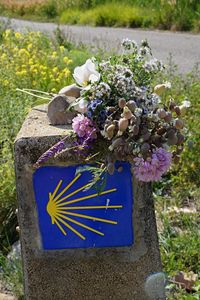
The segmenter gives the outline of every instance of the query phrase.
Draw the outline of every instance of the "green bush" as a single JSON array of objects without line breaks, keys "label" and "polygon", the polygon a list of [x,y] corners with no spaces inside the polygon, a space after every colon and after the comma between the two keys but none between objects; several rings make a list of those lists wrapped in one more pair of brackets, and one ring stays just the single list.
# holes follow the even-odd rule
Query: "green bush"
[{"label": "green bush", "polygon": [[117,3],[114,5],[111,3],[105,3],[107,4],[97,6],[97,7],[83,11],[77,9],[73,10],[67,10],[62,13],[60,20],[62,23],[81,24],[89,24],[95,26],[113,26],[124,27],[122,26],[129,27],[143,27],[152,26],[154,17],[154,13],[152,9],[150,10],[134,6],[130,6]]},{"label": "green bush", "polygon": [[164,1],[161,5],[159,9],[159,13],[156,21],[155,26],[159,26],[159,27],[164,29],[183,30],[185,31],[194,29],[194,23],[198,21],[195,21],[200,19],[200,5],[199,1],[194,0],[190,1],[186,0],[178,0],[174,2],[172,2]]},{"label": "green bush", "polygon": [[176,2],[170,1],[161,1],[157,0],[151,1],[142,0],[134,1],[129,0],[121,2],[112,0],[114,1],[98,1],[92,4],[88,0],[88,5],[82,6],[76,1],[71,5],[65,6],[69,8],[61,13],[60,19],[62,23],[81,24],[87,24],[95,26],[103,26],[148,27],[157,27],[161,29],[184,30],[200,30],[198,25],[200,18],[200,5],[198,1],[177,0]]},{"label": "green bush", "polygon": [[40,13],[49,19],[51,19],[55,18],[58,14],[58,6],[56,2],[57,1],[50,0],[52,1],[49,1],[45,4],[41,6],[41,8]]},{"label": "green bush", "polygon": [[[165,271],[169,274],[174,274],[178,271],[183,271],[188,272],[192,271],[196,274],[200,270],[199,251],[200,243],[198,231],[197,220],[197,216],[187,215],[183,213],[176,214],[176,213],[162,214],[162,218],[164,223],[164,229],[160,237],[162,253],[162,260],[165,267]],[[193,234],[189,234],[190,231]]]},{"label": "green bush", "polygon": [[0,70],[1,74],[0,79],[0,113],[1,117],[0,122],[0,178],[1,176],[0,186],[0,250],[7,252],[10,244],[18,238],[15,228],[17,222],[15,210],[16,208],[16,198],[13,154],[13,143],[17,133],[26,115],[32,106],[38,104],[38,100],[30,96],[16,92],[16,88],[31,88],[51,92],[57,92],[63,87],[71,83],[72,79],[71,72],[74,67],[77,63],[82,63],[88,58],[89,54],[85,51],[73,49],[71,45],[70,51],[62,45],[60,46],[57,42],[53,42],[47,37],[40,33],[32,32],[24,34],[10,30],[6,30],[1,34],[0,49]]},{"label": "green bush", "polygon": [[22,263],[21,259],[13,257],[12,258],[8,258],[0,254],[0,266],[1,268],[0,279],[6,287],[6,289],[12,292],[16,296],[18,300],[22,300],[24,299],[23,294],[23,278],[22,267]]},{"label": "green bush", "polygon": [[62,23],[79,24],[87,24],[97,26],[113,26],[136,27],[145,27],[176,30],[190,30],[199,31],[200,13],[200,5],[199,0],[173,0],[169,1],[155,0],[125,0],[121,1],[117,0],[87,0],[83,1],[79,0],[49,0],[38,2],[35,0],[24,1],[11,0],[9,1],[3,0],[0,6],[1,14],[7,14],[13,16],[20,16],[26,18],[54,20],[60,19]]}]

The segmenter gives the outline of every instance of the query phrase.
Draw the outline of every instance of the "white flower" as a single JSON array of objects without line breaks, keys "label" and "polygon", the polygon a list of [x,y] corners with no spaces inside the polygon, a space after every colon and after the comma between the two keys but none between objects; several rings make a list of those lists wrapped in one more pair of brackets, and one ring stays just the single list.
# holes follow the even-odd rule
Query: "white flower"
[{"label": "white flower", "polygon": [[[163,70],[164,66],[163,63],[155,58],[154,58],[150,60],[145,62],[143,66],[146,70],[148,72],[155,72],[161,70]],[[141,60],[141,56],[139,54],[138,58],[139,62]]]},{"label": "white flower", "polygon": [[164,84],[166,89],[171,89],[171,83],[169,82],[165,82]]},{"label": "white flower", "polygon": [[142,114],[143,110],[140,108],[136,108],[134,112],[134,113],[136,117],[140,117]]},{"label": "white flower", "polygon": [[83,98],[79,98],[78,100],[80,100],[73,106],[74,108],[74,110],[80,113],[86,113],[87,111],[87,109],[88,101]]},{"label": "white flower", "polygon": [[109,98],[110,96],[111,90],[110,86],[106,83],[104,82],[102,82],[98,84],[95,88],[93,94],[94,98]]},{"label": "white flower", "polygon": [[164,82],[166,83],[156,85],[154,88],[154,93],[158,94],[156,95],[161,95],[166,89],[170,89],[171,87],[171,83],[169,82]]},{"label": "white flower", "polygon": [[88,101],[87,101],[83,98],[81,99],[80,100],[78,104],[79,108],[79,112],[84,113],[88,110],[87,109]]},{"label": "white flower", "polygon": [[191,105],[191,102],[187,100],[183,100],[185,101],[182,101],[182,105],[179,106],[182,116],[183,114],[184,116],[187,110]]},{"label": "white flower", "polygon": [[137,48],[137,42],[136,42],[133,40],[131,40],[127,38],[126,38],[122,40],[121,45],[123,46],[125,50],[130,50],[134,48]]},{"label": "white flower", "polygon": [[191,106],[191,102],[187,100],[183,100],[185,101],[182,101],[182,105],[180,106],[183,106],[187,108],[189,108]]},{"label": "white flower", "polygon": [[88,84],[88,82],[94,82],[99,81],[100,77],[100,73],[96,71],[96,67],[94,63],[93,63],[91,59],[88,59],[84,65],[77,67],[74,69],[74,73],[73,76],[77,83],[81,86],[87,86]]}]

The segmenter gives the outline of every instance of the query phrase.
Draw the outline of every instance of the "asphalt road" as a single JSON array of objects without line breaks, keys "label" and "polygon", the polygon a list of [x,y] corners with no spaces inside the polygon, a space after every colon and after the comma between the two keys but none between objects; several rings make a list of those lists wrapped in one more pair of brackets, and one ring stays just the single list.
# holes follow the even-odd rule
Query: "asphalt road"
[{"label": "asphalt road", "polygon": [[[156,58],[160,59],[165,63],[167,63],[170,55],[171,54],[173,58],[173,62],[178,65],[179,72],[184,73],[191,71],[195,64],[200,63],[200,35],[188,33],[174,33],[166,31],[158,31],[134,29],[98,27],[61,25],[60,27],[67,38],[77,44],[82,43],[95,48],[102,48],[106,50],[111,50],[118,51],[120,48],[120,43],[123,38],[128,38],[133,39],[139,42],[143,39],[147,39],[152,47],[153,53]],[[17,31],[32,30],[45,32],[52,35],[57,27],[57,25],[53,23],[43,23],[12,19],[11,20],[10,26]],[[6,18],[0,16],[0,20],[5,20]]]}]

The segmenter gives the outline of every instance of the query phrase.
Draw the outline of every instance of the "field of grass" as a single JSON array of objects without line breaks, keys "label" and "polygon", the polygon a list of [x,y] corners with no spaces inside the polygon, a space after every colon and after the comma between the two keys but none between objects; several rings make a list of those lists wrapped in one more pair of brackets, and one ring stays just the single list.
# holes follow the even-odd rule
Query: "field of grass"
[{"label": "field of grass", "polygon": [[199,0],[171,0],[167,1],[159,0],[125,0],[121,1],[117,0],[87,0],[85,1],[75,0],[8,0],[1,0],[0,7],[0,14],[4,15],[20,17],[37,20],[49,20],[62,23],[90,25],[95,26],[109,26],[150,28],[154,28],[172,30],[181,30],[186,31],[191,30],[196,32],[200,32],[200,4]]},{"label": "field of grass", "polygon": [[15,231],[16,219],[15,210],[16,202],[13,157],[13,141],[22,123],[25,116],[30,108],[38,103],[38,99],[16,92],[16,88],[33,88],[50,92],[56,92],[62,87],[71,83],[72,79],[71,72],[77,62],[81,63],[88,57],[89,53],[80,49],[70,49],[70,43],[60,45],[55,41],[51,41],[46,37],[39,33],[28,33],[24,35],[11,31],[9,29],[0,33],[0,83],[1,87],[0,92],[0,113],[1,117],[0,122],[0,174],[1,178],[0,187],[0,250],[6,252],[8,247],[17,237]]},{"label": "field of grass", "polygon": [[[39,103],[35,98],[16,92],[16,88],[33,88],[50,92],[56,92],[62,87],[72,82],[72,71],[75,66],[84,62],[91,54],[86,48],[76,48],[63,38],[61,33],[57,32],[57,39],[53,41],[40,33],[30,33],[24,34],[16,33],[11,30],[4,30],[3,25],[0,31],[0,83],[1,87],[0,92],[0,173],[1,179],[0,188],[0,268],[4,270],[3,278],[18,297],[22,294],[22,281],[21,262],[17,260],[10,264],[6,257],[12,243],[19,238],[15,229],[17,222],[15,210],[16,206],[16,200],[13,159],[13,141],[28,111],[35,105]],[[190,99],[192,106],[186,117],[189,129],[188,138],[182,157],[182,162],[178,167],[174,167],[166,177],[159,183],[154,184],[154,193],[162,259],[165,271],[171,280],[179,270],[187,273],[192,271],[200,277],[200,260],[199,249],[200,249],[198,212],[200,208],[200,162],[199,158],[200,148],[200,103],[199,99],[200,91],[200,74],[197,68],[192,72],[184,77],[177,74],[172,64],[169,71],[157,79],[157,83],[165,80],[172,82],[172,93],[178,103],[186,98]],[[172,282],[170,286],[169,300],[186,300],[199,299],[198,292],[189,293],[184,289],[180,289]]]}]

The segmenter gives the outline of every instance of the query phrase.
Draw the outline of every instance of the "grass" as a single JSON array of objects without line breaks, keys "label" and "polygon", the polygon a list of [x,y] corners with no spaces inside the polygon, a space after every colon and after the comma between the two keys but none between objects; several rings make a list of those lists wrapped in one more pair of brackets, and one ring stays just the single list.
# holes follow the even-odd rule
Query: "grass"
[{"label": "grass", "polygon": [[[200,92],[200,71],[197,65],[193,71],[185,76],[178,75],[175,67],[170,62],[171,66],[166,74],[159,80],[169,80],[172,84],[172,93],[176,102],[180,102],[185,98],[189,98],[192,104],[192,108],[185,117],[187,121],[187,125],[189,129],[187,142],[181,157],[181,162],[177,167],[173,167],[168,175],[159,183],[154,184],[154,193],[158,228],[162,260],[165,272],[172,278],[177,272],[182,271],[187,273],[191,271],[198,275],[200,281],[200,254],[199,250],[200,246],[199,232],[200,228],[199,221],[200,199],[200,163],[198,155],[200,148],[200,126],[199,122],[200,118],[200,104],[198,96]],[[199,287],[199,280],[196,285],[198,291],[190,294],[183,289],[179,289],[176,285],[171,284],[170,292],[168,296],[168,300],[186,300],[199,299],[200,292]]]},{"label": "grass", "polygon": [[[27,113],[32,106],[40,103],[37,99],[27,96],[16,91],[16,88],[33,88],[45,91],[55,92],[72,82],[72,71],[76,63],[82,63],[89,55],[86,50],[72,48],[70,43],[60,44],[56,41],[52,41],[45,36],[39,33],[30,33],[24,34],[16,33],[11,30],[5,30],[0,36],[0,73],[1,71],[0,83],[1,87],[0,92],[0,113],[1,117],[0,122],[0,174],[1,178],[0,185],[0,251],[7,252],[9,248],[9,244],[13,243],[18,237],[15,230],[17,222],[15,210],[16,208],[16,197],[13,158],[13,142]],[[60,33],[57,31],[57,39],[61,43],[63,39]]]},{"label": "grass", "polygon": [[[162,261],[164,266],[164,271],[172,278],[176,273],[181,271],[187,273],[187,274],[192,271],[200,277],[200,258],[199,249],[200,245],[199,234],[199,225],[197,208],[200,207],[199,203],[195,205],[192,201],[187,207],[176,198],[168,195],[162,196],[158,195],[155,191],[155,197],[157,220]],[[194,299],[199,299],[199,290],[190,294],[185,289],[180,289],[175,285],[171,285],[168,297],[169,300],[176,300],[183,299],[187,300]],[[196,282],[196,288],[200,283]]]},{"label": "grass", "polygon": [[84,1],[76,0],[36,0],[32,1],[28,0],[2,0],[0,6],[0,13],[4,15],[27,18],[38,20],[51,20],[62,23],[90,25],[95,26],[108,26],[151,28],[157,28],[159,29],[192,31],[199,32],[200,30],[200,5],[199,0],[172,0],[168,1],[156,0],[125,0],[121,1],[117,0],[88,0]]},{"label": "grass", "polygon": [[[6,257],[11,245],[18,237],[15,228],[17,224],[15,209],[16,209],[16,198],[13,159],[13,141],[27,113],[38,102],[32,97],[16,93],[16,87],[36,88],[46,91],[57,91],[62,87],[72,82],[72,71],[75,66],[84,62],[92,54],[85,48],[76,48],[63,38],[61,30],[57,30],[56,40],[52,41],[47,37],[38,33],[19,34],[9,30],[5,31],[4,25],[0,31],[0,67],[1,75],[0,82],[1,86],[0,93],[0,173],[1,177],[0,188],[0,236],[1,242],[0,267],[4,272],[2,276],[9,288],[16,294],[18,298],[22,296],[22,273],[20,260],[10,262]],[[177,74],[172,64],[169,70],[158,81],[172,81],[172,93],[175,97],[176,102],[180,103],[184,98],[189,98],[192,103],[192,107],[186,117],[190,131],[188,135],[188,142],[182,156],[182,162],[178,167],[174,167],[168,175],[161,182],[154,185],[154,193],[161,251],[164,269],[170,278],[178,271],[188,272],[192,271],[200,276],[199,253],[200,244],[199,237],[199,223],[197,211],[200,207],[200,163],[199,159],[200,147],[200,104],[199,100],[200,88],[200,74],[197,68],[185,77]],[[170,289],[168,300],[184,300],[199,299],[197,293],[190,294],[174,285]],[[171,95],[166,94],[166,98]]]},{"label": "grass", "polygon": [[23,298],[23,278],[22,267],[22,263],[21,259],[17,258],[9,259],[2,255],[0,255],[0,266],[3,272],[4,273],[0,273],[0,279],[4,284],[5,289],[9,292],[15,295],[18,300],[24,299]]},{"label": "grass", "polygon": [[60,19],[61,23],[79,24],[96,26],[125,27],[142,27],[142,28],[151,26],[153,20],[156,16],[154,11],[134,6],[130,8],[130,5],[125,5],[121,3],[113,5],[111,2],[106,4],[97,6],[97,7],[83,11],[76,9],[77,10],[71,9],[67,10],[62,13]]}]

